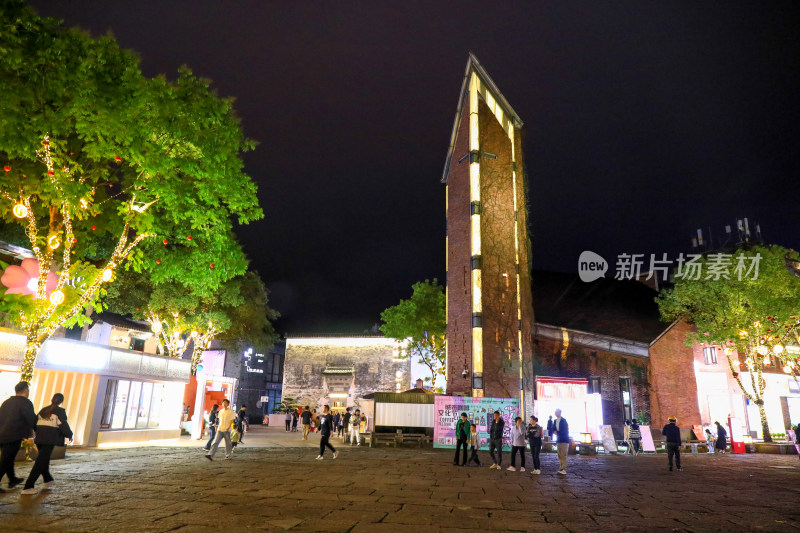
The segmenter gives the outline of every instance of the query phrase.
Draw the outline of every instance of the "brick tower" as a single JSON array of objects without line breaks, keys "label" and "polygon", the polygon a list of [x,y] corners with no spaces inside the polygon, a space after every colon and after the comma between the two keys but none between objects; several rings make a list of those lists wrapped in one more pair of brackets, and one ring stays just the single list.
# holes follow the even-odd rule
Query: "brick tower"
[{"label": "brick tower", "polygon": [[521,134],[522,122],[474,55],[470,54],[466,69],[442,180],[447,187],[447,394],[494,397],[520,398],[524,414],[532,402],[531,326],[533,321],[530,278],[530,256],[527,229],[527,212]]}]

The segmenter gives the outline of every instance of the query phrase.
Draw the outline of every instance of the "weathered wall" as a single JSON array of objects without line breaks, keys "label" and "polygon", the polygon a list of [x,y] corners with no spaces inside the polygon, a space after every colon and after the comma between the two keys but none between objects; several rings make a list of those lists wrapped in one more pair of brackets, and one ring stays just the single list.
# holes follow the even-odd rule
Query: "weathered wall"
[{"label": "weathered wall", "polygon": [[[339,400],[347,407],[358,407],[360,398],[367,394],[378,391],[395,392],[410,389],[410,361],[395,359],[398,354],[394,342],[386,338],[353,337],[343,338],[287,339],[283,383],[283,397],[293,397],[300,405],[307,405],[320,410],[325,403],[332,407]],[[351,367],[352,373],[325,374],[326,369],[342,370]],[[345,390],[348,398],[330,398],[329,393]]]},{"label": "weathered wall", "polygon": [[623,425],[624,420],[619,378],[628,376],[631,380],[632,412],[634,416],[642,412],[651,414],[651,402],[648,378],[649,361],[644,358],[582,347],[572,344],[568,346],[565,359],[561,355],[563,344],[559,341],[534,336],[533,370],[535,375],[556,377],[577,378],[601,377],[601,393],[604,423],[617,426]]},{"label": "weathered wall", "polygon": [[[650,346],[650,376],[651,412],[654,425],[665,424],[668,416],[676,416],[681,427],[686,427],[701,423],[698,402],[698,392],[694,366],[695,355],[692,347],[685,344],[687,334],[692,332],[692,325],[682,321],[675,324]],[[702,350],[699,355],[702,359]]]}]

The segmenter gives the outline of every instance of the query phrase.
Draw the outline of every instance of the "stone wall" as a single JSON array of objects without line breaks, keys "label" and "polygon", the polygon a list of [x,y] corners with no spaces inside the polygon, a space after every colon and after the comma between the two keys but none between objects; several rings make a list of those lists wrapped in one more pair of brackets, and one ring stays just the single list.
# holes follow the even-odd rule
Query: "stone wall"
[{"label": "stone wall", "polygon": [[[320,410],[325,403],[333,408],[336,402],[342,402],[343,407],[359,407],[359,400],[371,392],[399,392],[410,389],[410,360],[397,358],[399,354],[394,340],[381,337],[333,337],[329,338],[287,338],[283,382],[283,396],[293,398],[301,406],[307,405]],[[331,397],[330,394],[347,394],[347,398]]]}]

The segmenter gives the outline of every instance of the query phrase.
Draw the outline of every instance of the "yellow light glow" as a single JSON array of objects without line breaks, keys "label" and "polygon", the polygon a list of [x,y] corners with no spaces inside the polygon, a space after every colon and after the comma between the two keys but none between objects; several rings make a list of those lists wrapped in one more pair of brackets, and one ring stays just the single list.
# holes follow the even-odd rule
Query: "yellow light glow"
[{"label": "yellow light glow", "polygon": [[196,338],[198,336],[198,332],[194,330],[191,333],[191,337],[194,338]]},{"label": "yellow light glow", "polygon": [[479,269],[472,269],[472,299],[473,303],[472,307],[473,313],[478,313],[482,312],[482,271]]},{"label": "yellow light glow", "polygon": [[746,330],[742,330],[739,332],[739,336],[742,338],[746,338],[748,336],[748,332]]},{"label": "yellow light glow", "polygon": [[60,240],[58,236],[56,235],[50,235],[48,238],[47,243],[49,248],[53,250],[57,249],[60,245]]},{"label": "yellow light glow", "polygon": [[473,362],[472,369],[473,373],[483,373],[482,346],[482,327],[474,327],[472,330],[473,340],[472,338],[473,350],[472,356]]},{"label": "yellow light glow", "polygon": [[470,111],[470,151],[478,151],[480,146],[479,131],[478,106],[478,90],[479,80],[477,74],[473,72],[470,82],[470,95],[469,99]]},{"label": "yellow light glow", "polygon": [[13,213],[15,217],[20,218],[24,218],[28,215],[28,210],[26,206],[22,204],[19,203],[14,205],[13,209]]},{"label": "yellow light glow", "polygon": [[757,321],[753,323],[754,327],[758,328],[761,327],[761,323],[758,321]]},{"label": "yellow light glow", "polygon": [[471,255],[476,256],[481,255],[481,243],[480,220],[480,215],[471,215]]},{"label": "yellow light glow", "polygon": [[331,398],[347,398],[348,396],[348,394],[344,393],[333,393],[329,394],[330,399]]},{"label": "yellow light glow", "polygon": [[480,192],[480,165],[478,162],[470,163],[469,171],[470,171],[470,202],[476,202],[480,201],[481,197]]},{"label": "yellow light glow", "polygon": [[792,373],[792,369],[789,365],[785,365],[783,368],[783,370],[786,374],[790,374]]},{"label": "yellow light glow", "polygon": [[57,290],[52,292],[50,296],[50,300],[51,304],[55,305],[59,305],[64,302],[65,297],[63,292],[59,290]]},{"label": "yellow light glow", "polygon": [[756,350],[760,355],[765,356],[767,355],[769,351],[767,347],[763,345],[760,345]]},{"label": "yellow light glow", "polygon": [[113,273],[112,269],[108,268],[106,268],[102,273],[101,275],[101,279],[106,282],[108,282],[112,277]]},{"label": "yellow light glow", "polygon": [[773,353],[778,354],[779,354],[783,353],[784,349],[784,347],[780,344],[776,344],[773,348]]}]

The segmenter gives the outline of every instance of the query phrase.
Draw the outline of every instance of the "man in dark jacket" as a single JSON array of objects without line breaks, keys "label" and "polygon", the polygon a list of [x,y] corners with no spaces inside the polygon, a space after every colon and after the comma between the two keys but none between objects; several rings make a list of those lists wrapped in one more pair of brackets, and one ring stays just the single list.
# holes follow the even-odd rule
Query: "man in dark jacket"
[{"label": "man in dark jacket", "polygon": [[673,471],[673,455],[675,458],[675,465],[678,471],[682,471],[680,457],[681,439],[680,430],[676,424],[677,418],[671,415],[668,420],[670,422],[662,429],[662,435],[665,436],[669,467],[669,471]]},{"label": "man in dark jacket", "polygon": [[[490,469],[502,469],[502,459],[503,438],[504,428],[504,422],[500,415],[500,411],[494,411],[493,415],[493,419],[490,426],[489,436],[490,454],[494,463],[490,467]],[[495,454],[495,449],[498,453],[496,458]]]},{"label": "man in dark jacket", "polygon": [[553,428],[556,434],[557,452],[560,465],[560,468],[557,474],[566,475],[567,460],[571,438],[570,437],[569,428],[567,420],[561,416],[561,410],[556,408],[555,413],[556,418],[553,422]]},{"label": "man in dark jacket", "polygon": [[349,406],[345,412],[344,416],[343,416],[339,430],[340,435],[342,435],[344,441],[347,439],[348,432],[348,428],[350,421],[351,415]]},{"label": "man in dark jacket", "polygon": [[[471,432],[470,425],[467,415],[464,411],[455,425],[455,434],[457,441],[455,454],[453,462],[454,466],[466,466],[467,462],[467,448]],[[459,463],[459,451],[463,445],[463,460]]]},{"label": "man in dark jacket", "polygon": [[240,435],[239,440],[239,444],[243,444],[243,437],[245,433],[247,427],[246,412],[246,405],[243,404],[240,409],[238,413],[236,425]]},{"label": "man in dark jacket", "polygon": [[333,428],[332,416],[328,405],[324,405],[323,409],[323,413],[319,418],[320,446],[320,452],[316,460],[322,460],[326,447],[331,449],[333,453],[333,459],[336,459],[337,455],[336,449],[329,443]]},{"label": "man in dark jacket", "polygon": [[303,436],[303,440],[308,440],[308,437],[311,426],[312,417],[312,413],[309,406],[306,405],[301,415],[302,432]]},{"label": "man in dark jacket", "polygon": [[[0,406],[0,481],[5,474],[8,478],[8,485],[9,489],[23,482],[24,478],[17,478],[14,469],[14,461],[24,439],[30,438],[37,421],[37,416],[34,410],[32,402],[28,399],[29,391],[28,383],[23,381],[14,386],[16,395],[9,398]],[[0,492],[4,492],[1,488]]]},{"label": "man in dark jacket", "polygon": [[553,419],[552,421],[552,416],[548,416],[547,428],[547,432],[550,442],[551,440],[552,442],[554,433],[555,433]]}]

